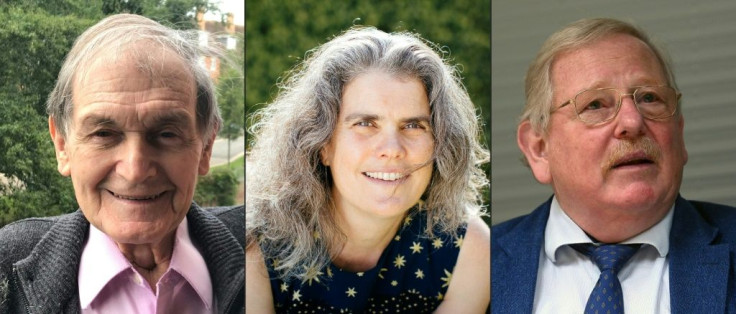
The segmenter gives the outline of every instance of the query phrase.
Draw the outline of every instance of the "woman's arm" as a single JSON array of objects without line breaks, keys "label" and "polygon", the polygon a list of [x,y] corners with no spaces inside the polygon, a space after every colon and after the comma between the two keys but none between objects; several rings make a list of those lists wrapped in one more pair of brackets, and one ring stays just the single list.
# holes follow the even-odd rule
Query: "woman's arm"
[{"label": "woman's arm", "polygon": [[469,221],[468,226],[448,290],[440,306],[436,309],[435,313],[484,313],[488,307],[490,302],[490,229],[479,216]]},{"label": "woman's arm", "polygon": [[265,263],[259,247],[256,243],[252,243],[246,250],[246,261],[245,265],[246,271],[246,294],[245,299],[246,313],[275,313],[269,278]]}]

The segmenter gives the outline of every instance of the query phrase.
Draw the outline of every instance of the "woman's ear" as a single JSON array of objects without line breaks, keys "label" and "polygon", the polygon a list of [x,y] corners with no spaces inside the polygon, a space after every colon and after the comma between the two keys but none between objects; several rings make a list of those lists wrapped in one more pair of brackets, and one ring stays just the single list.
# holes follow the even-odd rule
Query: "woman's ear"
[{"label": "woman's ear", "polygon": [[320,150],[320,159],[321,163],[325,166],[330,166],[330,162],[332,159],[332,148],[329,142],[327,145],[323,146]]}]

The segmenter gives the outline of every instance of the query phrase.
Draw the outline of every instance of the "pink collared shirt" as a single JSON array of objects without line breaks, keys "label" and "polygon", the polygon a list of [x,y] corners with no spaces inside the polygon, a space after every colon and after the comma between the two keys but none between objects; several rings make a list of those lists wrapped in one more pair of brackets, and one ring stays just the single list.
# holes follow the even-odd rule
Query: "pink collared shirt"
[{"label": "pink collared shirt", "polygon": [[186,216],[177,228],[173,250],[169,268],[159,280],[154,291],[123,255],[114,241],[98,229],[91,225],[88,239],[82,253],[78,278],[79,297],[82,313],[214,313],[212,286],[207,266],[202,256],[192,243],[189,236]]}]

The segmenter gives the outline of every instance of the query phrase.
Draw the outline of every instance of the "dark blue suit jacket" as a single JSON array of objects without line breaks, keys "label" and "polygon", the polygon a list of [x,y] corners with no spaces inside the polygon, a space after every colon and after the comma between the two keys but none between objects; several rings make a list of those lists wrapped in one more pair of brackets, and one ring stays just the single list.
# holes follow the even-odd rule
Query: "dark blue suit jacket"
[{"label": "dark blue suit jacket", "polygon": [[[736,208],[704,202],[688,201],[678,196],[676,201],[670,237],[669,262],[670,297],[672,313],[736,313],[735,251],[736,247]],[[491,307],[493,313],[532,313],[539,258],[551,202],[551,198],[529,215],[519,217],[492,227],[492,296]]]}]

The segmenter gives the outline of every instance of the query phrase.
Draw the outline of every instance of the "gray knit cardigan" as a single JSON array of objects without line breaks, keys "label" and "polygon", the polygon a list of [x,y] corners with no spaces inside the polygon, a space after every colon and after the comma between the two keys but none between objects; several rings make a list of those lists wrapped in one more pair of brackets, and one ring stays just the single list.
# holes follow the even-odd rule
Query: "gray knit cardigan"
[{"label": "gray knit cardigan", "polygon": [[[89,223],[80,210],[73,213],[54,217],[25,219],[7,225],[0,230],[0,313],[79,313],[80,309],[77,276],[81,255],[88,232]],[[244,206],[203,209],[193,203],[187,215],[189,231],[192,241],[202,255],[208,267],[213,286],[215,306],[218,313],[244,313]]]}]

